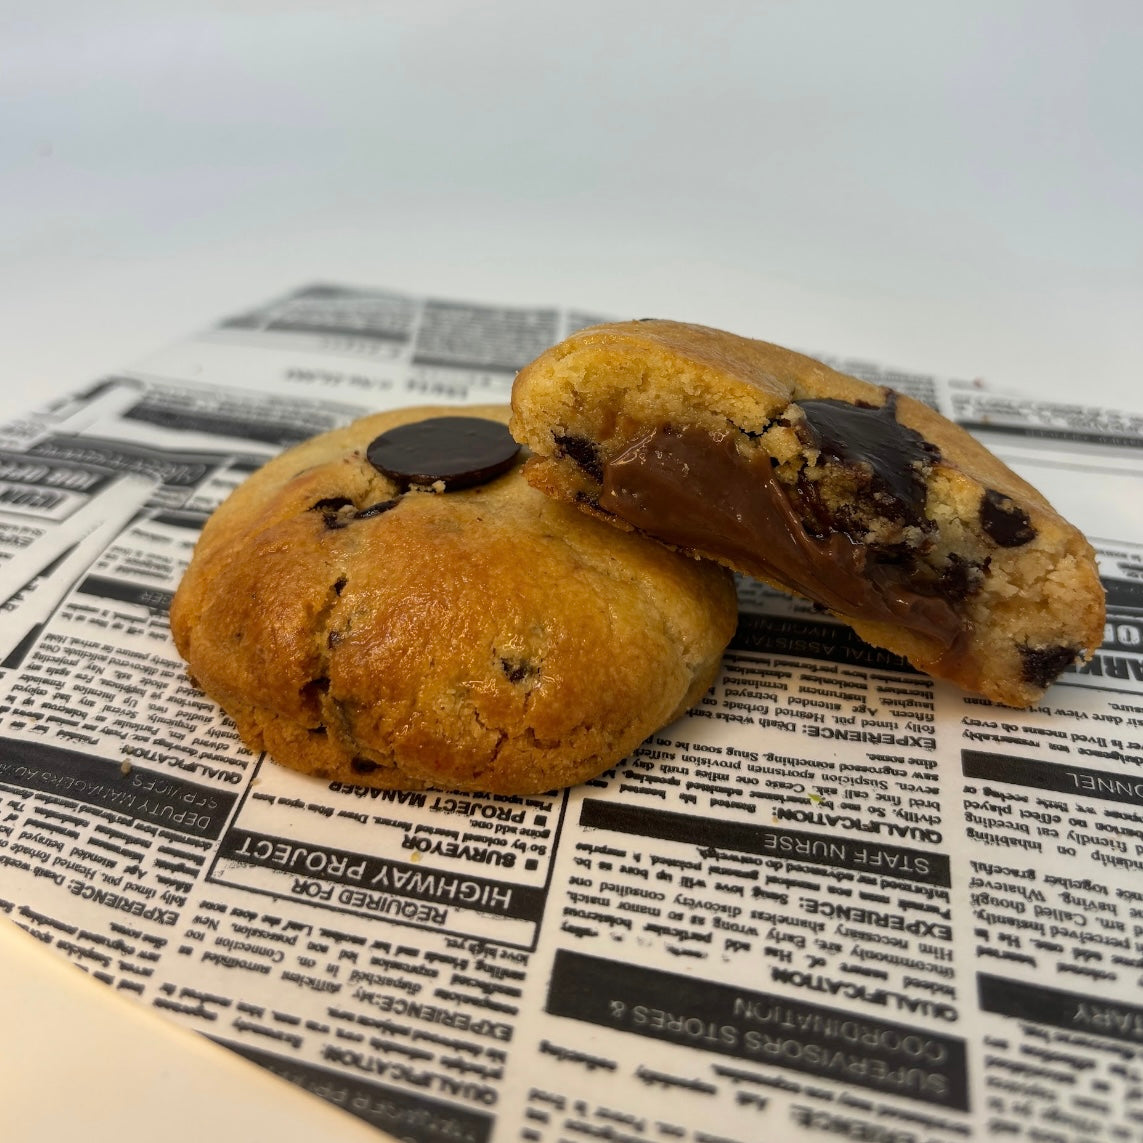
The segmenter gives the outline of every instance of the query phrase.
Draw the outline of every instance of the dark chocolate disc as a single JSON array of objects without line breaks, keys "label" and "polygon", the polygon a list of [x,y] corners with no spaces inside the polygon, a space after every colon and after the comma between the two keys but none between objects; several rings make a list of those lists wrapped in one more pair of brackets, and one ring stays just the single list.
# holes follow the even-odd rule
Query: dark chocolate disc
[{"label": "dark chocolate disc", "polygon": [[460,416],[442,416],[396,427],[375,438],[368,447],[367,456],[370,463],[385,475],[403,485],[430,485],[443,480],[447,491],[464,488],[487,482],[512,468],[520,447],[502,423],[481,418]]},{"label": "dark chocolate disc", "polygon": [[914,430],[899,422],[896,416],[897,394],[889,389],[883,405],[878,407],[832,399],[816,399],[798,402],[805,416],[800,433],[804,442],[819,449],[825,456],[845,465],[867,465],[871,472],[875,488],[895,503],[899,518],[916,523],[923,521],[927,492],[923,470],[940,459],[939,449]]}]

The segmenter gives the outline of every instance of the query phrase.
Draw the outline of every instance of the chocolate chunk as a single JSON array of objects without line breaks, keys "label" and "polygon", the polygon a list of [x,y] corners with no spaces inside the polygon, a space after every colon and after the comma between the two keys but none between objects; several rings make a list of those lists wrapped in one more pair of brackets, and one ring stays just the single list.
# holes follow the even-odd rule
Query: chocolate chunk
[{"label": "chocolate chunk", "polygon": [[378,516],[388,511],[397,506],[400,502],[399,498],[394,498],[388,500],[376,503],[361,510],[356,514],[356,519],[366,519]]},{"label": "chocolate chunk", "polygon": [[568,435],[555,435],[553,439],[561,451],[572,459],[580,468],[597,481],[603,481],[603,466],[601,454],[596,443],[584,437]]},{"label": "chocolate chunk", "polygon": [[963,601],[980,589],[988,572],[989,559],[979,563],[967,560],[955,553],[950,553],[947,564],[941,573],[937,582],[937,589],[940,595],[954,603]]},{"label": "chocolate chunk", "polygon": [[500,658],[501,669],[510,683],[518,683],[537,673],[537,669],[531,664],[525,661]]},{"label": "chocolate chunk", "polygon": [[326,528],[337,531],[355,520],[366,519],[377,516],[396,507],[400,500],[396,498],[380,502],[358,511],[354,508],[351,500],[344,497],[331,497],[320,500],[311,506],[309,511],[321,511]]},{"label": "chocolate chunk", "polygon": [[333,585],[333,589],[336,595],[340,595],[347,584],[347,578],[343,576],[338,578]]},{"label": "chocolate chunk", "polygon": [[353,771],[359,774],[368,774],[373,772],[378,769],[378,764],[372,761],[358,756],[353,758],[350,764]]},{"label": "chocolate chunk", "polygon": [[368,446],[367,457],[373,466],[404,488],[414,485],[428,486],[443,480],[446,490],[455,490],[485,483],[509,470],[515,461],[520,448],[502,423],[475,417],[448,416],[433,418],[396,427],[374,439]]},{"label": "chocolate chunk", "polygon": [[927,491],[924,470],[940,459],[939,449],[914,430],[900,423],[896,417],[897,393],[889,390],[884,405],[875,407],[832,399],[809,400],[798,403],[806,419],[797,427],[805,444],[819,450],[825,458],[854,469],[867,467],[871,474],[871,486],[879,506],[886,516],[916,524],[923,521]]},{"label": "chocolate chunk", "polygon": [[[309,511],[317,511],[321,513],[326,527],[332,531],[346,526],[348,519],[352,517],[352,501],[345,497],[328,497],[320,500],[311,505]],[[349,513],[345,509],[350,509]]]},{"label": "chocolate chunk", "polygon": [[1026,512],[1009,497],[993,489],[987,489],[980,505],[980,518],[982,529],[997,545],[1006,548],[1020,546],[1033,540],[1037,533]]},{"label": "chocolate chunk", "polygon": [[329,692],[330,682],[328,677],[323,676],[311,680],[302,687],[300,692],[299,697],[310,717],[316,718],[320,713],[322,705],[322,697]]},{"label": "chocolate chunk", "polygon": [[1034,648],[1026,645],[1019,648],[1022,659],[1022,673],[1025,681],[1034,686],[1044,688],[1054,681],[1068,666],[1075,662],[1082,649],[1072,646],[1051,646],[1043,648]]},{"label": "chocolate chunk", "polygon": [[303,696],[307,702],[314,701],[319,701],[321,696],[329,692],[330,685],[330,681],[328,677],[322,676],[311,680],[303,686],[302,691]]}]

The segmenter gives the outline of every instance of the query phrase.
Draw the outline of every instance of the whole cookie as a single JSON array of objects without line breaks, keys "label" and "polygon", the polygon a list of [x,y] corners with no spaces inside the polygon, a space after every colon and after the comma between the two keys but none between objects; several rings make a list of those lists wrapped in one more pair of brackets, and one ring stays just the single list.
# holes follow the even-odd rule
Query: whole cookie
[{"label": "whole cookie", "polygon": [[967,433],[926,406],[774,345],[694,325],[664,320],[600,325],[577,333],[519,372],[513,391],[512,433],[534,451],[524,473],[537,488],[625,529],[633,529],[807,597],[847,621],[864,639],[907,657],[916,667],[1011,706],[1031,705],[1068,665],[1088,657],[1103,637],[1104,600],[1091,547],[1039,494]]},{"label": "whole cookie", "polygon": [[[407,409],[379,414],[305,442],[268,463],[231,494],[208,521],[171,608],[171,633],[196,682],[230,714],[246,744],[287,766],[327,779],[391,788],[440,788],[508,794],[540,792],[586,780],[622,759],[650,733],[683,713],[712,683],[737,619],[733,580],[726,570],[617,531],[537,492],[522,478],[522,455],[505,430],[509,409],[498,407]],[[451,464],[441,439],[460,441],[476,458]],[[421,464],[416,437],[439,453]]]}]

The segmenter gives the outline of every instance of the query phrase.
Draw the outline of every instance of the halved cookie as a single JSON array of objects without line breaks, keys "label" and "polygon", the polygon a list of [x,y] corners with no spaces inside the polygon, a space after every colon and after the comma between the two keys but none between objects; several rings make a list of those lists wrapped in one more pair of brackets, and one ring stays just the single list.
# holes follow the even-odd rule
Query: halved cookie
[{"label": "halved cookie", "polygon": [[1104,602],[1092,549],[1078,530],[1060,517],[1040,494],[958,426],[916,401],[834,371],[819,362],[773,345],[694,325],[663,320],[599,325],[573,335],[521,371],[513,387],[511,431],[534,452],[524,473],[536,487],[593,515],[807,597],[847,621],[866,640],[905,656],[918,668],[1009,705],[1030,706],[1068,665],[1089,656],[1103,636]]}]

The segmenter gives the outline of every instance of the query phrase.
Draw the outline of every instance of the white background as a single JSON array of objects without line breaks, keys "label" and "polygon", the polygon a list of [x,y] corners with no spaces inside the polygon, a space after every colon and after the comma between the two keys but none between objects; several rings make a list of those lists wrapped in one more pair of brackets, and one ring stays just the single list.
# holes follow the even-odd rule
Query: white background
[{"label": "white background", "polygon": [[7,413],[77,386],[234,311],[312,280],[336,281],[492,301],[573,304],[598,312],[704,321],[792,346],[990,382],[1059,398],[1143,408],[1143,92],[1143,5],[1137,0],[854,0],[451,2],[77,2],[0,0],[0,393]]}]

